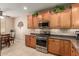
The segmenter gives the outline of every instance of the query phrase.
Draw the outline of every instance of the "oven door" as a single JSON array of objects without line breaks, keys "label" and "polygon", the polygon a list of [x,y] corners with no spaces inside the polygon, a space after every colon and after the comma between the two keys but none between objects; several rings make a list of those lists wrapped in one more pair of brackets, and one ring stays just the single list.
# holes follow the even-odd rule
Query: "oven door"
[{"label": "oven door", "polygon": [[42,37],[38,37],[36,41],[36,44],[40,46],[47,47],[47,39]]}]

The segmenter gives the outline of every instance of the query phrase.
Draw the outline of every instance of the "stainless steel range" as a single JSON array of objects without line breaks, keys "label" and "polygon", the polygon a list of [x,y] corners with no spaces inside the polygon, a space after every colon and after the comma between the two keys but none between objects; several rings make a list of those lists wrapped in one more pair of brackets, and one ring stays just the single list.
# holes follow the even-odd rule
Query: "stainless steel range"
[{"label": "stainless steel range", "polygon": [[48,48],[47,50],[48,45],[47,47],[48,43],[48,38],[50,34],[50,33],[49,29],[41,29],[40,33],[41,34],[37,35],[36,44],[36,50],[41,51],[39,52],[47,53],[47,52]]},{"label": "stainless steel range", "polygon": [[36,44],[36,49],[39,51],[46,53],[47,53],[47,40],[48,40],[46,36],[45,37],[43,36],[38,36],[36,42],[37,46]]}]

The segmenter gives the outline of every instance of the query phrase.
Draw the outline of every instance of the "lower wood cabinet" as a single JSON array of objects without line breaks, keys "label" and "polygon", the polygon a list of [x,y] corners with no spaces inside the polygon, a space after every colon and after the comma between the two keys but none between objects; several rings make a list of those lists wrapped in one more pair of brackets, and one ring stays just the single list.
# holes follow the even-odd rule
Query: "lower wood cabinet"
[{"label": "lower wood cabinet", "polygon": [[[70,50],[71,52],[71,45],[70,41],[66,40],[65,40],[63,44],[64,46],[64,54],[62,55],[66,56],[70,56],[71,54]],[[61,49],[61,48],[60,47],[60,49]]]},{"label": "lower wood cabinet", "polygon": [[29,40],[30,36],[29,35],[25,35],[25,45],[30,47],[30,38]]},{"label": "lower wood cabinet", "polygon": [[53,38],[51,39],[49,39],[48,42],[48,52],[53,54],[65,56],[79,56],[79,54],[75,47],[70,40],[59,39]]},{"label": "lower wood cabinet", "polygon": [[36,46],[36,37],[31,35],[26,35],[25,38],[25,45],[30,47],[35,48]]},{"label": "lower wood cabinet", "polygon": [[71,56],[79,56],[79,52],[77,50],[73,45],[72,43],[71,46]]},{"label": "lower wood cabinet", "polygon": [[70,50],[71,51],[70,49],[71,49],[70,46],[71,48],[71,44],[70,41],[66,40],[62,40],[61,38],[60,45],[60,55],[66,56],[70,56],[71,54]]},{"label": "lower wood cabinet", "polygon": [[33,48],[37,47],[36,46],[36,37],[35,36],[31,36],[30,39],[30,46]]},{"label": "lower wood cabinet", "polygon": [[59,54],[60,48],[59,44],[60,46],[60,40],[50,39],[49,39],[48,43],[49,41],[48,46],[48,52],[56,54],[58,54],[59,56],[60,52]]}]

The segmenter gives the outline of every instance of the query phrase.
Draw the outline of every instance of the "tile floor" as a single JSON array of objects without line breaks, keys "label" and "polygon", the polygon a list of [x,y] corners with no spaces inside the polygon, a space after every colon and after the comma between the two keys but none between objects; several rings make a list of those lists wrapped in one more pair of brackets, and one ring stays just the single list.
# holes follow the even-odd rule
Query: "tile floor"
[{"label": "tile floor", "polygon": [[4,48],[1,53],[1,56],[56,56],[48,53],[49,54],[47,54],[40,52],[32,48],[26,47],[24,41],[25,40],[15,40],[15,43],[8,48],[9,47]]}]

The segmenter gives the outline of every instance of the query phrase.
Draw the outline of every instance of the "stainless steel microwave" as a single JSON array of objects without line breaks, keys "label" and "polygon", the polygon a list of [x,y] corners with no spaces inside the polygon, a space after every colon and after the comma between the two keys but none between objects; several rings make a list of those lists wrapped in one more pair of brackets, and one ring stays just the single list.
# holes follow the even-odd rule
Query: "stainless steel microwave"
[{"label": "stainless steel microwave", "polygon": [[49,28],[49,22],[47,21],[42,21],[44,22],[39,22],[39,28]]}]

